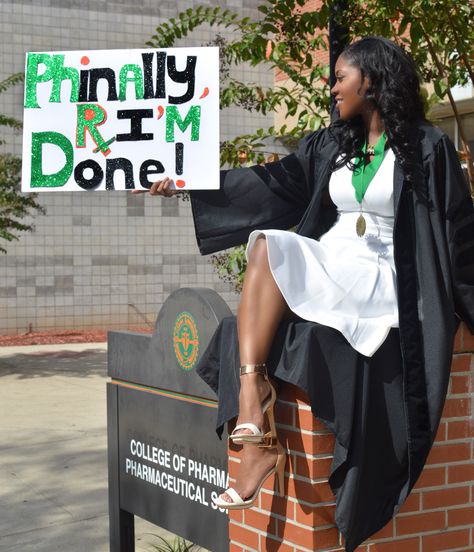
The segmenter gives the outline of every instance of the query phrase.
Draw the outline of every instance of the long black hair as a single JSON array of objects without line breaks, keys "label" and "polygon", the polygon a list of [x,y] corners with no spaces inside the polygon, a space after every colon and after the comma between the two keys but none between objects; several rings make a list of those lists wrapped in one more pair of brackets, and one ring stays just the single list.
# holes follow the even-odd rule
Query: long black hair
[{"label": "long black hair", "polygon": [[[371,106],[379,111],[390,146],[403,169],[407,180],[413,181],[414,144],[410,139],[410,132],[414,124],[420,120],[427,121],[420,92],[420,77],[413,59],[397,44],[382,36],[367,36],[356,41],[347,46],[340,55],[346,61],[360,70],[362,79],[367,75],[371,83],[364,96]],[[354,171],[355,165],[350,161],[354,157],[363,157],[362,149],[365,139],[366,131],[362,116],[359,115],[349,120],[337,119],[330,124],[329,131],[339,144],[342,159],[334,163],[333,171],[346,164]]]}]

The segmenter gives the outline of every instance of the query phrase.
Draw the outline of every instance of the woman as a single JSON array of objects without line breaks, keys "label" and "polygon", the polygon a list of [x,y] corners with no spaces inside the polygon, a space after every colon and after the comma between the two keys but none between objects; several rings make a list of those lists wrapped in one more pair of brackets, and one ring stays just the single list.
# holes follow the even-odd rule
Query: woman
[{"label": "woman", "polygon": [[[447,389],[454,336],[462,318],[474,334],[474,211],[468,187],[450,138],[426,120],[420,96],[418,74],[411,58],[393,42],[381,37],[366,37],[348,46],[336,61],[336,83],[332,89],[340,119],[302,139],[296,152],[275,163],[221,172],[221,190],[191,192],[195,231],[202,255],[244,243],[248,262],[235,330],[222,322],[200,361],[198,372],[219,394],[218,430],[238,413],[237,425],[229,438],[244,445],[235,485],[221,494],[215,504],[227,508],[251,507],[267,475],[277,471],[281,494],[285,453],[277,439],[273,414],[277,378],[301,386],[309,395],[313,413],[336,434],[336,444],[329,482],[336,496],[336,523],[346,539],[346,551],[353,550],[397,513],[420,474],[436,434]],[[234,364],[228,352],[237,339],[241,367],[238,406],[230,383]],[[175,195],[167,178],[152,185],[150,194]],[[276,341],[279,351],[268,361]],[[327,375],[315,385],[319,370]],[[297,224],[296,233],[287,230]]]}]

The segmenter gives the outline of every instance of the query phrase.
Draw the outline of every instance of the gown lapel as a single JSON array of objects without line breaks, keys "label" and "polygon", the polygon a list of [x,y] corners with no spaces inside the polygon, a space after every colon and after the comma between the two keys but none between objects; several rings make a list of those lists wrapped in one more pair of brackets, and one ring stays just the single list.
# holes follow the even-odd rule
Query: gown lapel
[{"label": "gown lapel", "polygon": [[396,219],[402,190],[404,182],[404,175],[403,170],[398,160],[395,157],[394,164],[393,191],[393,206],[395,221]]}]

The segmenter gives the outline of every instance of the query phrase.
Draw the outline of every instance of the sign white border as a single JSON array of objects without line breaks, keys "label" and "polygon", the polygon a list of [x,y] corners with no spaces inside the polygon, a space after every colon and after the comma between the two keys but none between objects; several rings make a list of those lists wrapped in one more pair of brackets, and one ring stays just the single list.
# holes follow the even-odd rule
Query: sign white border
[{"label": "sign white border", "polygon": [[[33,75],[33,84],[43,76],[44,82],[37,82],[35,87],[38,107],[24,107],[22,192],[57,191],[106,191],[126,189],[126,161],[111,163],[113,159],[128,159],[133,167],[133,186],[137,189],[147,189],[140,182],[140,170],[145,160],[157,160],[162,166],[164,173],[152,172],[156,165],[149,165],[148,184],[169,175],[174,181],[170,189],[219,189],[219,47],[178,47],[157,49],[80,50],[57,52],[27,52],[25,62],[25,106],[27,99],[28,70],[28,54],[47,54],[47,63],[36,63]],[[97,101],[71,101],[72,78],[61,79],[62,67],[71,67],[78,71],[80,79],[89,79],[88,95],[91,91],[90,79],[93,69],[110,68],[115,72],[117,97],[120,91],[120,70],[124,74],[121,91],[126,93],[126,99],[109,101],[110,85],[105,78],[99,79],[97,86]],[[122,69],[126,64],[135,64],[144,69],[142,54],[153,54],[151,79],[147,80],[157,95],[159,77],[164,88],[164,97],[136,98],[134,72]],[[54,175],[66,165],[66,155],[61,147],[55,143],[48,143],[45,132],[61,133],[73,145],[73,162],[71,174],[63,185],[51,185],[43,175]],[[200,113],[198,139],[192,140],[192,123],[183,130],[174,121],[174,142],[166,141],[166,122],[172,111],[177,109],[182,124],[193,105]],[[100,107],[107,113],[104,121],[94,126],[105,142],[111,140],[108,155],[99,150],[88,127],[84,131],[84,147],[78,147],[76,135],[78,124],[83,128],[84,117],[94,116],[98,122]],[[117,136],[131,134],[132,121],[131,117],[119,119],[116,113],[136,109],[147,110],[147,117],[140,118],[142,134],[154,135],[152,140],[118,141]],[[188,56],[196,56],[194,76],[194,94],[190,100],[178,104],[169,102],[170,96],[181,98],[186,95],[192,75],[185,74]],[[77,181],[94,183],[99,175],[98,165],[103,175],[99,185],[88,188],[81,187]],[[169,56],[175,56],[176,81],[170,77]],[[60,102],[50,102],[55,76]],[[95,111],[79,111],[80,104],[91,104],[99,106]],[[176,146],[178,142],[182,144],[182,173],[179,174],[178,150]],[[157,52],[166,52],[166,63],[159,66]],[[61,63],[55,58],[55,64],[51,62],[52,56],[62,56],[65,60]],[[32,137],[35,132],[34,164]],[[53,75],[48,79],[47,70]],[[180,79],[186,82],[175,82]]]}]

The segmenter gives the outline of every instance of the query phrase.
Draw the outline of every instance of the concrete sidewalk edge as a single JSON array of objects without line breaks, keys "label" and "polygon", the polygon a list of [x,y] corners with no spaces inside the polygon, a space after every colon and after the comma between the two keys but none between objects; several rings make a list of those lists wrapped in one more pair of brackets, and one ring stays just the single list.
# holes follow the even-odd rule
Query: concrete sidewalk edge
[{"label": "concrete sidewalk edge", "polygon": [[31,345],[7,346],[0,346],[0,357],[7,357],[19,354],[31,354],[52,352],[65,351],[84,351],[90,349],[97,350],[99,349],[105,351],[107,350],[107,342],[94,342],[90,343],[73,343],[53,344]]}]

